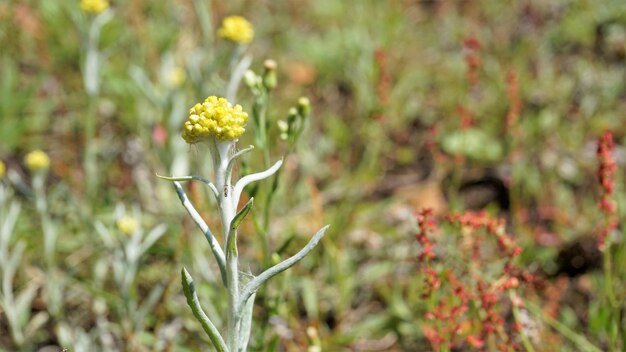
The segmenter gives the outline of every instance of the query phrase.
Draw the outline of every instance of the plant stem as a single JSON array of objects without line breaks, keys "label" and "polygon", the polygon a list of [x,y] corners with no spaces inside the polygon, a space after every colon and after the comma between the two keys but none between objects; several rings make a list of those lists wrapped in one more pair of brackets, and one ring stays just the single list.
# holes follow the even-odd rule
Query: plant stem
[{"label": "plant stem", "polygon": [[83,161],[83,165],[85,173],[86,189],[86,193],[90,199],[95,199],[98,182],[98,173],[96,159],[96,150],[95,137],[97,113],[97,97],[92,95],[87,95],[87,109],[86,114],[84,117],[84,135],[85,151]]},{"label": "plant stem", "polygon": [[260,238],[261,239],[261,243],[263,254],[263,259],[262,257],[264,267],[269,267],[271,262],[271,257],[269,245],[269,240],[267,232],[260,222],[257,216],[253,213],[252,219],[255,230]]},{"label": "plant stem", "polygon": [[540,307],[530,302],[526,302],[526,307],[534,314],[539,317],[550,326],[560,333],[560,334],[568,339],[582,350],[590,352],[602,352],[602,350],[597,347],[590,342],[582,335],[578,334],[562,323],[555,319],[547,315],[542,311]]},{"label": "plant stem", "polygon": [[609,320],[609,328],[608,330],[610,351],[620,351],[616,348],[617,342],[617,333],[615,324],[620,324],[616,319],[616,315],[619,316],[619,307],[616,301],[613,289],[613,283],[612,276],[613,278],[612,257],[612,250],[608,238],[607,241],[606,248],[603,254],[604,289],[610,307]]},{"label": "plant stem", "polygon": [[103,26],[111,20],[114,15],[113,11],[107,10],[96,16],[90,23],[84,42],[85,58],[83,66],[83,84],[85,89],[87,102],[87,112],[84,118],[85,150],[83,165],[85,171],[87,195],[92,199],[96,198],[96,194],[98,183],[98,176],[96,160],[96,155],[97,149],[95,144],[95,140],[97,117],[97,102],[100,91],[100,84],[101,68],[104,56],[98,47]]},{"label": "plant stem", "polygon": [[236,309],[239,304],[239,280],[238,257],[236,246],[236,230],[231,231],[231,224],[235,218],[237,205],[235,195],[231,186],[230,161],[230,152],[234,147],[234,141],[224,141],[226,142],[215,141],[213,151],[216,174],[216,187],[219,195],[218,200],[220,211],[222,226],[222,233],[225,240],[224,247],[224,251],[226,255],[226,278],[228,301],[228,346],[231,351],[235,352],[239,350],[239,337],[240,317],[237,313]]},{"label": "plant stem", "polygon": [[[533,346],[530,340],[527,335],[521,320],[519,309],[515,304],[512,304],[512,309],[514,318],[516,322],[520,328],[520,334],[522,342],[526,351],[529,352],[534,352]],[[515,299],[515,293],[511,288],[509,291],[509,296],[512,303]]]},{"label": "plant stem", "polygon": [[606,249],[603,254],[603,265],[605,290],[610,306],[614,309],[619,306],[614,292],[613,277],[612,252],[612,248],[607,238],[607,245]]},{"label": "plant stem", "polygon": [[619,347],[621,319],[620,320],[621,310],[620,305],[615,295],[614,289],[613,278],[614,274],[613,269],[613,247],[611,244],[610,238],[606,238],[606,247],[603,253],[604,290],[606,294],[610,308],[609,318],[610,324],[608,333],[609,337],[609,342],[611,351],[622,351]]},{"label": "plant stem", "polygon": [[230,62],[229,67],[231,71],[231,75],[229,81],[227,85],[226,94],[226,99],[231,102],[235,102],[238,88],[243,77],[246,71],[250,66],[252,59],[250,56],[244,56],[241,60],[239,59],[245,51],[245,45],[239,45],[234,52]]},{"label": "plant stem", "polygon": [[262,102],[259,113],[259,124],[261,148],[263,150],[264,160],[264,166],[267,168],[270,164],[270,153],[269,146],[267,142],[267,114],[269,103],[269,93],[265,92],[263,95]]}]

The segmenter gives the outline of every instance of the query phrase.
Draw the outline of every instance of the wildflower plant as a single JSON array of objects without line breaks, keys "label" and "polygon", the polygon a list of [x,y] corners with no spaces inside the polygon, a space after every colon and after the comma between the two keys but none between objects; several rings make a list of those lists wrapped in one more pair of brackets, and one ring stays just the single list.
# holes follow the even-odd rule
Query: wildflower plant
[{"label": "wildflower plant", "polygon": [[[445,221],[461,234],[450,244],[436,243],[433,238],[439,227],[434,218],[432,210],[427,209],[419,212],[417,218],[419,230],[416,237],[421,246],[421,251],[418,258],[423,279],[422,297],[425,301],[427,308],[426,317],[428,321],[421,329],[435,350],[446,351],[457,348],[466,348],[508,351],[523,350],[534,351],[528,327],[524,325],[523,316],[525,312],[524,303],[519,297],[518,291],[522,283],[533,283],[534,277],[515,265],[514,261],[521,253],[521,249],[506,231],[504,221],[493,218],[483,212],[479,213],[468,212],[460,214],[452,214],[446,217]],[[505,321],[506,305],[511,305],[514,322],[509,328]],[[459,255],[449,256],[455,251],[461,251]]]},{"label": "wildflower plant", "polygon": [[[273,120],[271,112],[272,94],[278,83],[277,78],[278,65],[276,61],[269,59],[264,61],[262,74],[257,74],[251,70],[246,71],[243,79],[247,87],[254,96],[254,101],[250,115],[250,121],[253,128],[255,144],[263,155],[260,164],[267,168],[272,166],[272,155],[276,153],[280,144],[286,144],[287,148],[282,150],[283,153],[294,153],[311,111],[309,98],[303,97],[298,99],[297,105],[288,109],[287,117],[283,119]],[[277,192],[282,179],[282,173],[280,169],[263,184],[257,184],[250,188],[248,195],[255,198],[256,205],[260,205],[260,211],[253,212],[251,216],[253,225],[261,243],[263,265],[269,266],[279,254],[271,251],[270,236],[270,219]],[[268,291],[262,295],[262,306],[267,307],[266,320],[260,324],[263,330],[269,328],[271,316],[278,314],[281,307],[280,294],[274,294]],[[277,135],[282,143],[275,143],[272,137]],[[250,166],[245,163],[243,169],[247,170]],[[289,243],[293,237],[286,239],[284,243]],[[262,331],[260,335],[264,337],[266,332]]]},{"label": "wildflower plant", "polygon": [[618,194],[620,184],[615,182],[618,176],[618,165],[614,157],[615,147],[612,133],[606,130],[599,139],[596,152],[599,163],[597,171],[597,175],[601,190],[601,197],[598,203],[602,217],[603,224],[598,231],[597,245],[603,256],[603,273],[604,287],[602,304],[598,309],[606,318],[602,328],[606,331],[608,343],[608,350],[613,351],[623,350],[626,346],[626,327],[624,326],[623,313],[626,308],[624,304],[626,293],[621,287],[623,287],[625,274],[623,270],[624,257],[619,254],[623,252],[623,233],[620,229],[621,222],[620,215],[620,199]]},{"label": "wildflower plant", "polygon": [[[138,207],[128,210],[120,203],[116,208],[114,214],[114,226],[108,226],[101,222],[96,222],[95,228],[109,255],[101,258],[96,266],[96,280],[103,288],[106,274],[110,269],[117,289],[119,299],[114,311],[115,315],[122,323],[122,336],[130,337],[130,341],[126,341],[127,349],[134,349],[137,342],[132,340],[132,336],[139,336],[144,332],[145,318],[154,308],[163,294],[164,286],[160,284],[153,287],[148,291],[145,298],[141,299],[137,282],[140,264],[143,257],[166,232],[166,225],[159,224],[148,230],[142,224],[142,213]],[[108,320],[106,312],[99,312],[102,320]],[[103,330],[111,330],[107,326]],[[95,311],[99,310],[96,303]]]},{"label": "wildflower plant", "polygon": [[87,108],[82,120],[84,128],[85,140],[85,149],[83,157],[83,166],[85,174],[87,192],[91,197],[96,192],[99,178],[97,167],[97,148],[96,144],[97,116],[97,105],[100,94],[101,86],[102,67],[109,53],[100,48],[100,38],[104,27],[113,19],[114,13],[107,0],[80,0],[79,9],[73,8],[69,11],[73,20],[81,35],[82,47],[82,58],[81,67],[83,84],[86,96]]},{"label": "wildflower plant", "polygon": [[65,284],[62,276],[58,269],[56,254],[58,235],[58,225],[53,220],[49,210],[46,183],[51,161],[49,156],[42,150],[37,149],[28,153],[24,158],[24,164],[32,176],[32,187],[37,215],[39,216],[43,238],[43,257],[46,274],[50,279],[46,281],[45,290],[45,297],[46,303],[51,314],[57,317],[63,314],[63,293]]},{"label": "wildflower plant", "polygon": [[21,204],[14,198],[11,189],[4,184],[3,179],[5,168],[4,164],[0,161],[1,168],[0,179],[0,309],[3,313],[10,337],[15,347],[22,349],[29,346],[29,341],[37,329],[47,320],[44,315],[40,315],[35,320],[31,315],[33,301],[39,288],[38,284],[31,282],[25,287],[19,290],[15,287],[16,279],[26,248],[26,243],[24,239],[15,241],[15,228],[21,212]]},{"label": "wildflower plant", "polygon": [[36,209],[41,219],[43,229],[44,241],[44,257],[45,261],[48,266],[53,266],[56,241],[57,234],[52,223],[48,213],[47,197],[46,196],[45,183],[50,165],[50,158],[46,153],[40,150],[35,150],[28,153],[24,158],[24,163],[26,167],[30,172],[32,176],[32,186],[35,199]]},{"label": "wildflower plant", "polygon": [[140,89],[147,101],[140,108],[145,112],[140,115],[140,123],[144,126],[143,131],[151,131],[151,135],[143,137],[152,141],[153,145],[162,164],[168,169],[171,174],[188,174],[189,156],[187,144],[179,138],[178,134],[168,132],[177,130],[186,118],[185,108],[186,104],[186,98],[184,92],[185,84],[187,80],[187,73],[184,67],[178,64],[171,52],[167,52],[161,56],[160,64],[155,80],[150,79],[150,67],[130,66],[129,73],[136,85]]},{"label": "wildflower plant", "polygon": [[[286,118],[272,123],[269,118],[269,111],[272,91],[277,86],[277,63],[273,60],[265,60],[264,65],[264,71],[260,76],[248,69],[243,79],[255,98],[251,115],[251,121],[254,127],[254,141],[263,154],[263,164],[266,168],[271,166],[271,156],[275,142],[271,143],[269,138],[271,127],[276,127],[280,139],[287,142],[289,152],[294,151],[298,141],[303,131],[311,111],[310,100],[305,97],[298,98],[297,106],[289,108]],[[273,196],[278,185],[280,175],[277,173],[274,178],[269,190],[265,195],[263,206],[263,214],[261,219],[257,219],[256,214],[253,214],[256,229],[266,241],[266,236],[270,211],[272,206]],[[258,186],[251,192],[255,197],[261,193]],[[266,258],[269,262],[269,252],[265,251]]]},{"label": "wildflower plant", "polygon": [[[294,265],[308,254],[318,244],[329,226],[324,227],[315,234],[305,247],[291,257],[270,267],[258,275],[241,271],[239,267],[239,253],[237,245],[238,230],[245,217],[249,214],[253,206],[254,197],[249,199],[242,207],[240,201],[245,188],[254,182],[260,181],[274,175],[282,165],[282,159],[276,162],[264,171],[243,176],[238,181],[232,182],[233,170],[240,157],[253,150],[253,146],[237,151],[236,146],[238,139],[245,131],[248,115],[240,105],[233,105],[225,98],[210,96],[204,101],[195,105],[190,109],[188,120],[184,123],[182,137],[188,144],[208,145],[213,159],[214,179],[210,180],[201,176],[161,177],[174,182],[174,186],[180,200],[207,240],[220,270],[221,279],[228,296],[227,335],[225,339],[201,307],[191,275],[184,267],[181,274],[184,294],[194,314],[218,351],[246,351],[251,331],[253,307],[257,290],[271,278]],[[216,200],[222,226],[222,245],[199,214],[187,196],[179,182],[193,180],[200,181],[207,185]]]}]

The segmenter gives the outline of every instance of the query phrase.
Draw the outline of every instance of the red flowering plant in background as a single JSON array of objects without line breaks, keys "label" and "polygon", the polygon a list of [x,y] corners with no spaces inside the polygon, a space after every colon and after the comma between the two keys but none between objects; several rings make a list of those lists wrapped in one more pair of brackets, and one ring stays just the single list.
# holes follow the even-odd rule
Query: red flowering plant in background
[{"label": "red flowering plant in background", "polygon": [[597,156],[599,160],[598,177],[602,190],[602,196],[599,203],[600,209],[604,215],[606,221],[598,236],[598,248],[603,252],[606,248],[606,241],[609,234],[618,227],[618,219],[616,205],[613,198],[615,173],[617,168],[617,165],[612,155],[614,148],[613,138],[611,133],[607,131],[599,140],[597,150]]},{"label": "red flowering plant in background", "polygon": [[521,249],[507,232],[504,221],[490,216],[484,212],[470,212],[446,215],[438,225],[430,209],[417,212],[418,231],[416,236],[421,248],[417,258],[420,272],[423,278],[423,297],[426,302],[426,317],[428,322],[422,326],[422,331],[435,351],[446,351],[452,349],[482,349],[506,351],[522,350],[522,344],[530,343],[522,325],[516,320],[524,303],[517,294],[520,284],[533,282],[533,276],[515,265],[514,261],[521,253]]}]

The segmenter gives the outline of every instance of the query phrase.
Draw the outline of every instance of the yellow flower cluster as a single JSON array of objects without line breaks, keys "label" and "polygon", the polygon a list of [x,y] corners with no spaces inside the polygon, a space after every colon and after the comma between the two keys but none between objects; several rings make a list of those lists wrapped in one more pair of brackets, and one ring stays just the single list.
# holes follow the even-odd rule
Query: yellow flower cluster
[{"label": "yellow flower cluster", "polygon": [[137,230],[138,226],[138,225],[137,221],[133,218],[129,216],[125,216],[117,220],[116,224],[119,231],[123,234],[127,235],[131,235]]},{"label": "yellow flower cluster", "polygon": [[238,104],[233,107],[225,98],[219,98],[215,96],[210,96],[202,103],[198,103],[190,109],[188,119],[184,124],[182,135],[183,139],[189,144],[192,144],[207,140],[214,136],[222,141],[235,139],[244,133],[248,115]]},{"label": "yellow flower cluster", "polygon": [[109,3],[108,0],[81,0],[80,4],[80,8],[84,11],[88,13],[97,14],[101,13],[109,7]]},{"label": "yellow flower cluster", "polygon": [[24,162],[26,166],[31,172],[35,172],[45,170],[49,168],[50,164],[50,159],[48,155],[44,152],[38,149],[33,151],[32,151],[25,156]]},{"label": "yellow flower cluster", "polygon": [[0,160],[0,178],[1,178],[5,175],[6,171],[6,167],[4,163]]},{"label": "yellow flower cluster", "polygon": [[234,42],[242,44],[246,44],[251,42],[254,36],[254,32],[252,24],[243,17],[241,16],[229,16],[224,19],[221,26],[218,30],[218,36]]}]

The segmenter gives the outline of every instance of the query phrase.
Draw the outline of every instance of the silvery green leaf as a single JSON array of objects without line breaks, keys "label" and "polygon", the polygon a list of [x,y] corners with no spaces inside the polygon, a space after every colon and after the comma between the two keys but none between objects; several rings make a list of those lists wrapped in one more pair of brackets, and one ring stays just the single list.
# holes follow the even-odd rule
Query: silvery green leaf
[{"label": "silvery green leaf", "polygon": [[282,160],[279,160],[267,170],[242,177],[235,185],[233,193],[233,199],[235,204],[239,201],[241,194],[246,186],[253,182],[259,181],[267,178],[276,173],[281,166],[283,162]]},{"label": "silvery green leaf", "polygon": [[114,247],[114,241],[112,236],[110,232],[106,227],[105,225],[98,221],[97,220],[94,224],[94,225],[96,232],[100,237],[105,245],[105,246],[110,248]]},{"label": "silvery green leaf", "polygon": [[240,335],[239,333],[240,339],[239,346],[242,346],[244,352],[248,345],[251,332],[253,311],[256,294],[252,294],[248,299],[245,305],[243,312],[242,320],[240,328]]},{"label": "silvery green leaf", "polygon": [[200,176],[173,176],[171,177],[163,176],[156,174],[157,177],[164,180],[173,181],[189,181],[194,180],[199,181],[204,183],[209,187],[216,198],[219,197],[219,193],[217,189],[213,183],[209,180]]},{"label": "silvery green leaf", "polygon": [[49,314],[44,311],[40,311],[31,318],[27,324],[24,330],[24,334],[27,338],[31,337],[44,326],[49,319]]},{"label": "silvery green leaf", "polygon": [[291,257],[269,268],[246,284],[241,293],[239,307],[237,308],[238,316],[241,316],[241,314],[245,308],[245,304],[250,296],[256,292],[260,286],[276,275],[286,270],[308,255],[319,242],[327,231],[330,225],[326,225],[315,234],[307,244],[298,252]]},{"label": "silvery green leaf", "polygon": [[30,319],[31,309],[31,305],[39,286],[35,284],[30,284],[20,292],[13,303],[18,315],[18,320],[23,327]]},{"label": "silvery green leaf", "polygon": [[142,254],[148,251],[149,248],[164,235],[167,228],[167,226],[163,224],[160,224],[151,230],[141,245],[141,252]]},{"label": "silvery green leaf", "polygon": [[205,313],[200,305],[193,280],[188,271],[183,266],[181,273],[183,292],[192,311],[197,320],[200,322],[203,328],[213,343],[218,352],[229,351],[221,335],[215,326]]},{"label": "silvery green leaf", "polygon": [[140,306],[134,315],[135,326],[137,331],[142,331],[145,318],[151,310],[155,307],[159,300],[164,290],[164,286],[159,284],[151,290],[148,296]]},{"label": "silvery green leaf", "polygon": [[2,223],[2,227],[0,229],[0,248],[3,248],[8,245],[10,239],[13,233],[14,228],[21,209],[20,203],[16,202],[12,202],[7,215]]}]

